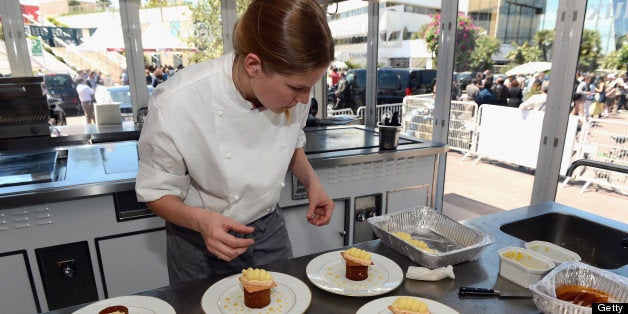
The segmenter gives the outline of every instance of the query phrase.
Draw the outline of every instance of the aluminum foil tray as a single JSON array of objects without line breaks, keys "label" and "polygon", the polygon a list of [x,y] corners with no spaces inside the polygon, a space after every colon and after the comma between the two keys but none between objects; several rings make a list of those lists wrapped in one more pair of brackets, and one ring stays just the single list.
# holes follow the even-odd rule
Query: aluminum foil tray
[{"label": "aluminum foil tray", "polygon": [[[496,241],[490,235],[461,224],[429,207],[422,207],[403,210],[390,214],[369,218],[368,221],[377,236],[383,243],[409,258],[419,265],[432,269],[460,263],[477,259],[482,249]],[[410,243],[392,234],[399,231],[410,234],[412,239],[424,241],[429,247],[439,251],[433,254],[419,249]]]},{"label": "aluminum foil tray", "polygon": [[578,305],[557,299],[555,290],[557,286],[570,285],[579,285],[594,288],[610,294],[617,302],[628,303],[628,278],[579,262],[567,262],[558,266],[549,273],[538,282],[529,287],[533,294],[534,301],[538,309],[544,313],[563,313],[588,314],[592,313],[592,308]]}]

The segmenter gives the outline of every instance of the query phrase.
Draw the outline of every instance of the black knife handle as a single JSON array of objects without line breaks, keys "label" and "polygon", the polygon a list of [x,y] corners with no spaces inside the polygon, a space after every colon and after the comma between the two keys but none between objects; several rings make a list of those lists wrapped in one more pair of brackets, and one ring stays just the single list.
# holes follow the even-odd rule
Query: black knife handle
[{"label": "black knife handle", "polygon": [[485,288],[471,287],[460,287],[459,290],[459,296],[482,296],[491,297],[497,295],[497,294],[494,290],[494,289]]}]

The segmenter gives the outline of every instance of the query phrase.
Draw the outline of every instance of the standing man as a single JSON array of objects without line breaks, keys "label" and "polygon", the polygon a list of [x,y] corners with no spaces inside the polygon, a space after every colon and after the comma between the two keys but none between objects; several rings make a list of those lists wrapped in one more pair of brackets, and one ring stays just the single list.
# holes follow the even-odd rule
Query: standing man
[{"label": "standing man", "polygon": [[88,86],[83,78],[78,78],[77,81],[78,84],[76,88],[81,104],[84,114],[86,118],[86,123],[89,124],[95,123],[94,109],[92,100],[94,95],[94,90]]}]

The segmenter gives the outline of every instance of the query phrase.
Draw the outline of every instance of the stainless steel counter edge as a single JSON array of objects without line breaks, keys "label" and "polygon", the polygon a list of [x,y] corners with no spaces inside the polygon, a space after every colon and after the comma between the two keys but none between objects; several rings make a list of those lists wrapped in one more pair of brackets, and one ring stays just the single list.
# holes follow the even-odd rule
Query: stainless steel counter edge
[{"label": "stainless steel counter edge", "polygon": [[[105,173],[100,154],[100,148],[107,148],[132,145],[137,145],[137,141],[118,142],[69,146],[60,146],[55,148],[35,149],[23,150],[18,153],[24,153],[48,151],[68,151],[67,175],[65,180],[52,182],[11,186],[0,188],[0,209],[4,209],[60,201],[77,198],[107,194],[134,189],[137,172],[131,171],[109,174]],[[446,152],[449,147],[445,144],[423,141],[422,142],[400,145],[398,150],[391,150],[381,151],[377,148],[367,148],[306,154],[314,168],[333,167],[339,165],[361,163],[383,160],[434,155]]]}]

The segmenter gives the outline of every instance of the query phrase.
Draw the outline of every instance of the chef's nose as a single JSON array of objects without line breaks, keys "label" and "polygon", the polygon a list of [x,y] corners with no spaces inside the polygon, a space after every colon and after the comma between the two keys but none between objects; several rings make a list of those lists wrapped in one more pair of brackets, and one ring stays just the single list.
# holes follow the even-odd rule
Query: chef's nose
[{"label": "chef's nose", "polygon": [[309,103],[310,97],[310,88],[306,88],[308,89],[305,89],[301,92],[300,92],[296,95],[295,100],[301,103],[305,104]]}]

